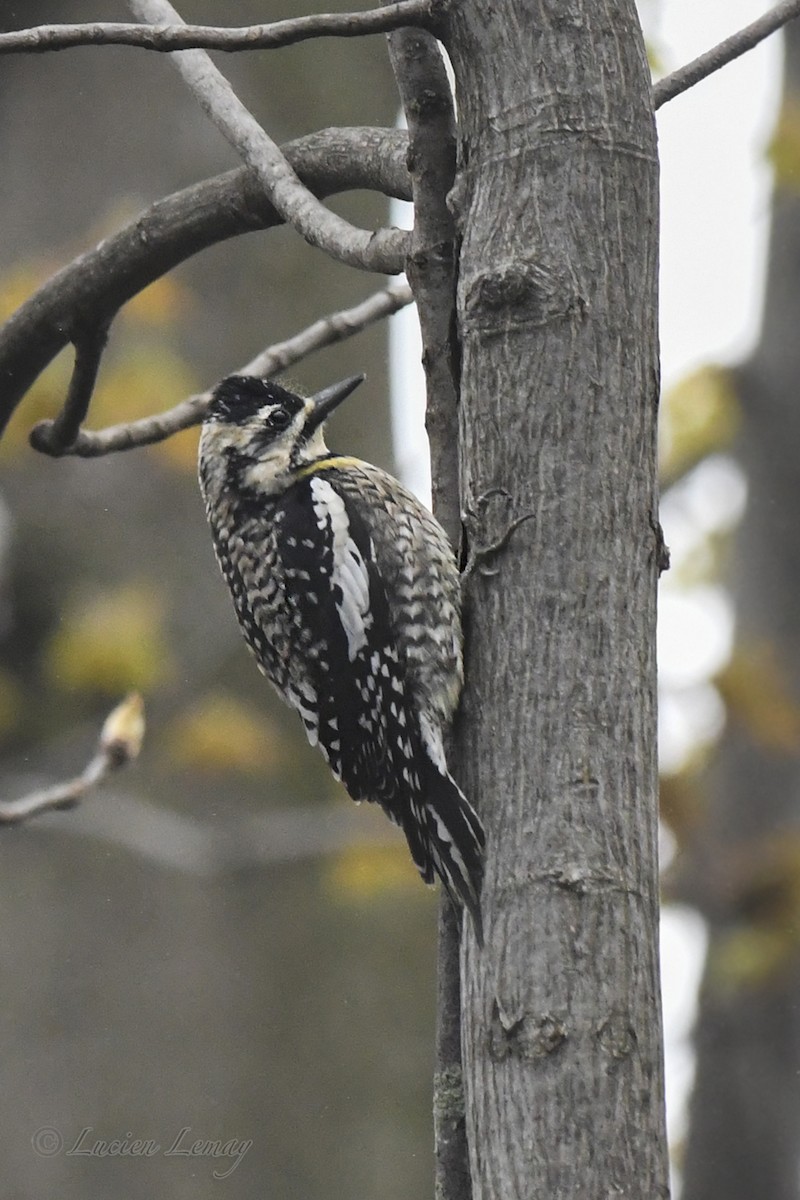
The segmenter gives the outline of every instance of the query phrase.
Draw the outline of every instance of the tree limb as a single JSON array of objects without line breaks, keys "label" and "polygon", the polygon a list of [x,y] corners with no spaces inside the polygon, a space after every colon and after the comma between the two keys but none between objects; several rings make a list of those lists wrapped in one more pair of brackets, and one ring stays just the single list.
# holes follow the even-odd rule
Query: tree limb
[{"label": "tree limb", "polygon": [[92,396],[102,355],[108,339],[108,325],[100,324],[75,340],[75,361],[68,391],[62,410],[55,420],[38,423],[31,435],[31,443],[35,448],[54,456],[58,456],[75,441],[79,434],[82,423],[86,416]]},{"label": "tree limb", "polygon": [[432,476],[437,515],[457,549],[460,532],[460,516],[458,474],[458,382],[457,351],[454,343],[457,240],[455,222],[447,203],[454,180],[456,164],[456,123],[451,89],[437,41],[428,33],[416,30],[401,30],[389,35],[390,54],[409,129],[408,161],[411,178],[415,220],[406,270],[417,304],[422,336],[427,398],[426,423],[431,440]]},{"label": "tree limb", "polygon": [[[316,350],[352,336],[376,321],[397,311],[411,302],[413,298],[410,290],[405,284],[395,284],[380,291],[352,308],[333,313],[317,321],[288,340],[271,346],[238,370],[237,374],[255,375],[266,378],[296,363]],[[138,420],[97,431],[79,431],[70,444],[54,448],[49,431],[57,422],[42,421],[31,432],[31,446],[52,456],[71,455],[89,458],[132,449],[162,441],[179,431],[201,423],[211,400],[211,390],[185,399],[167,411]]]},{"label": "tree limb", "polygon": [[325,316],[284,342],[275,344],[257,356],[238,373],[267,378],[295,364],[313,352],[324,347],[347,339],[377,321],[393,314],[413,302],[414,297],[408,285],[398,282],[378,291],[357,305]]},{"label": "tree limb", "polygon": [[[422,335],[427,397],[427,413],[436,513],[457,548],[460,531],[458,452],[458,385],[454,337],[457,245],[455,223],[447,204],[456,168],[456,124],[451,90],[439,47],[429,32],[403,29],[389,35],[390,55],[409,129],[409,164],[414,202],[415,221],[406,271],[416,299]],[[460,920],[449,901],[442,899],[439,916],[436,1057],[433,1104],[436,1165],[435,1193],[438,1200],[469,1200],[471,1190],[461,1046]]]},{"label": "tree limb", "polygon": [[430,0],[399,0],[383,8],[345,13],[323,13],[237,28],[207,26],[194,24],[146,26],[121,22],[90,22],[75,24],[47,24],[0,34],[0,54],[49,52],[82,46],[121,45],[159,52],[169,52],[194,48],[229,52],[277,48],[320,37],[357,37],[386,31],[409,24],[430,27],[433,22],[433,5]]},{"label": "tree limb", "polygon": [[[189,187],[152,205],[128,225],[60,270],[17,310],[0,330],[0,435],[23,396],[56,355],[72,340],[78,340],[86,327],[108,325],[120,308],[137,293],[198,251],[231,237],[282,223],[249,170],[242,168]],[[284,154],[309,187],[324,196],[353,188],[369,188],[402,198],[411,198],[405,161],[407,138],[403,132],[362,128],[324,130],[284,145]]]},{"label": "tree limb", "polygon": [[103,726],[95,754],[81,774],[70,781],[45,789],[35,791],[18,800],[0,803],[0,825],[19,824],[46,811],[61,810],[75,807],[87,793],[106,779],[108,775],[134,760],[139,754],[144,734],[144,705],[140,695],[133,693],[117,706],[108,716]]},{"label": "tree limb", "polygon": [[[261,127],[204,50],[193,49],[174,55],[171,61],[208,116],[249,167],[255,172],[270,201],[285,220],[309,243],[337,260],[356,268],[388,274],[398,274],[406,238],[401,230],[382,229],[375,232],[359,229],[327,208],[303,184],[279,148]],[[168,0],[127,0],[135,16],[152,24],[165,19],[182,25],[180,16]]]},{"label": "tree limb", "polygon": [[778,5],[750,24],[689,63],[657,82],[653,87],[653,101],[655,109],[688,90],[713,73],[753,48],[760,42],[800,14],[800,0],[783,0]]}]

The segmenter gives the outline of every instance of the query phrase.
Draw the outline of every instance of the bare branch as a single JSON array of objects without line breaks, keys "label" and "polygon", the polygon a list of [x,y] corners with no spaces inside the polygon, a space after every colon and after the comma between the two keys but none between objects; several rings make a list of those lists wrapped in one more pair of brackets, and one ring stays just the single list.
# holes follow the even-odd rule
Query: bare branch
[{"label": "bare branch", "polygon": [[396,283],[375,293],[370,297],[349,309],[332,313],[320,319],[286,341],[273,345],[255,358],[238,373],[267,378],[295,364],[317,350],[347,339],[373,323],[391,315],[410,304],[414,299],[410,288],[405,283]]},{"label": "bare branch", "polygon": [[750,24],[700,56],[656,83],[653,88],[653,102],[656,109],[689,89],[713,73],[753,48],[760,42],[800,14],[800,0],[783,0],[778,5]]},{"label": "bare branch", "polygon": [[[333,313],[319,320],[284,342],[272,345],[235,373],[268,377],[298,362],[316,350],[352,336],[376,321],[393,313],[412,302],[413,296],[405,284],[396,284],[382,290],[350,309]],[[146,418],[96,431],[81,430],[70,446],[60,448],[57,453],[89,458],[132,449],[162,441],[179,431],[200,423],[204,417],[211,399],[211,390],[187,398],[169,410]],[[52,454],[47,431],[55,422],[44,421],[35,426],[31,434],[31,444],[35,449]]]},{"label": "bare branch", "polygon": [[[251,172],[242,168],[190,187],[153,204],[128,225],[59,271],[13,314],[0,331],[0,435],[28,389],[53,358],[86,327],[108,325],[121,307],[145,287],[199,251],[236,235],[281,224],[281,217],[267,201]],[[308,186],[323,196],[353,188],[370,188],[388,195],[411,198],[405,159],[407,140],[404,132],[363,128],[324,130],[285,145],[284,153]]]},{"label": "bare branch", "polygon": [[[383,229],[375,232],[359,229],[327,208],[303,184],[279,148],[260,126],[204,50],[184,50],[170,59],[209,118],[257,175],[270,201],[288,224],[295,228],[308,243],[324,251],[336,260],[357,268],[387,274],[401,272],[406,236],[401,230]],[[168,0],[127,0],[135,16],[150,23],[167,20],[182,24],[180,16]]]},{"label": "bare branch", "polygon": [[18,824],[47,811],[68,809],[76,806],[88,792],[100,784],[112,773],[134,760],[139,754],[144,734],[144,705],[140,695],[133,693],[117,706],[108,716],[103,726],[95,754],[81,774],[70,781],[45,789],[33,792],[18,800],[0,803],[0,824]]},{"label": "bare branch", "polygon": [[69,388],[62,411],[55,420],[39,423],[31,433],[31,443],[34,447],[53,456],[60,456],[78,437],[82,423],[86,416],[92,396],[103,351],[107,343],[108,325],[102,324],[75,340],[75,360]]},{"label": "bare branch", "polygon": [[390,53],[409,128],[409,163],[416,220],[406,269],[417,303],[422,336],[427,395],[427,424],[431,442],[432,473],[436,513],[455,546],[460,532],[458,468],[458,382],[453,332],[455,327],[456,225],[448,204],[456,169],[456,123],[451,89],[438,43],[429,33],[403,29],[389,36]]},{"label": "bare branch", "polygon": [[189,428],[202,422],[210,400],[210,392],[203,392],[188,397],[168,410],[130,422],[107,427],[98,431],[81,430],[69,445],[58,450],[52,450],[48,435],[52,422],[45,420],[38,422],[31,430],[29,440],[31,448],[54,457],[73,456],[88,458],[101,457],[110,453],[131,450],[163,441],[184,429]]},{"label": "bare branch", "polygon": [[148,26],[118,22],[91,22],[76,24],[49,24],[0,34],[0,54],[47,52],[92,45],[121,45],[161,52],[170,52],[194,48],[229,52],[277,48],[320,37],[356,37],[387,31],[407,25],[430,28],[434,20],[432,0],[399,0],[384,8],[346,13],[324,13],[237,28],[187,24]]}]

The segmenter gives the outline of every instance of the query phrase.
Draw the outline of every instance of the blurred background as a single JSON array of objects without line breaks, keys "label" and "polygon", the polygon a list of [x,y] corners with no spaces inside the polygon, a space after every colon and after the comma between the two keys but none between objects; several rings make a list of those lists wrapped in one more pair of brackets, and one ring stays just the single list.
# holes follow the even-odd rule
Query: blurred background
[{"label": "blurred background", "polygon": [[[148,730],[141,760],[73,813],[45,817],[0,839],[3,884],[0,1123],[5,1197],[212,1196],[303,1198],[424,1195],[430,1186],[436,904],[383,815],[353,806],[255,668],[242,640],[214,559],[196,482],[194,430],[152,450],[89,462],[43,459],[26,446],[30,423],[58,406],[71,368],[66,353],[38,383],[2,450],[0,730],[4,797],[74,774],[89,759],[104,713],[132,687],[146,697]],[[239,164],[160,55],[88,49],[72,55],[5,59],[0,77],[1,307],[5,316],[55,269],[163,195]],[[203,254],[132,302],[114,327],[91,417],[96,426],[162,409],[234,369],[267,345],[369,295],[382,281],[332,265],[293,236],[276,231],[244,237]],[[394,124],[397,102],[383,38],[309,43],[277,55],[237,55],[221,60],[242,96],[279,142],[330,124]],[[391,465],[385,328],[375,328],[346,346],[321,353],[295,371],[296,382],[309,390],[363,369],[370,380],[337,417],[333,440],[350,451]],[[211,1173],[230,1169],[234,1158],[36,1156],[30,1138],[43,1125],[59,1130],[68,1149],[86,1125],[96,1138],[152,1138],[165,1150],[186,1125],[186,1140],[252,1140],[253,1145],[224,1182]],[[3,29],[51,21],[130,19],[125,3],[0,3]],[[287,15],[286,4],[242,0],[229,11],[195,0],[182,8],[187,20],[253,22]],[[386,222],[386,205],[366,195],[334,202],[364,225]]]},{"label": "blurred background", "polygon": [[[154,449],[90,461],[44,459],[27,448],[28,428],[62,402],[72,363],[66,353],[37,384],[0,449],[0,792],[8,799],[75,773],[89,759],[104,714],[132,687],[145,693],[149,727],[141,760],[73,812],[41,818],[0,838],[3,888],[0,1124],[6,1196],[207,1196],[408,1200],[431,1192],[435,905],[383,815],[352,806],[251,663],[214,561],[195,480],[196,433],[189,431]],[[800,70],[800,30],[790,31],[785,96],[779,38],[667,106],[659,117],[663,162],[664,523],[674,562],[662,585],[662,735],[665,887],[664,968],[670,1112],[676,1183],[690,1200],[800,1196],[800,1035],[795,1000],[800,982],[800,840],[798,662],[798,318],[800,314],[800,111],[794,90]],[[0,318],[9,315],[49,274],[163,195],[237,164],[233,154],[199,111],[164,58],[126,49],[90,49],[4,60],[0,84]],[[333,265],[281,230],[249,235],[206,252],[136,298],[115,322],[91,416],[95,427],[167,407],[326,313],[358,302],[377,282]],[[397,101],[382,37],[220,58],[242,98],[280,141],[329,124],[394,123]],[[391,350],[385,325],[297,366],[292,378],[309,390],[361,369],[369,380],[335,418],[333,445],[403,471],[424,491],[419,428],[407,420],[417,354],[406,322],[395,319]],[[765,9],[754,0],[641,0],[655,74],[672,70]],[[81,0],[0,0],[0,28],[98,18],[97,7]],[[65,1153],[106,1138],[152,1139],[161,1152],[120,1157]],[[274,0],[241,0],[224,18],[241,24],[294,15]],[[386,221],[385,203],[361,194],[332,202],[363,225]],[[229,1144],[222,1159],[164,1154],[186,1128],[179,1150],[198,1140]],[[180,10],[190,22],[221,19],[212,0],[184,0]],[[106,0],[101,19],[129,19],[124,3]],[[392,446],[389,377],[398,385]],[[698,1056],[687,1040],[699,1012]]]}]

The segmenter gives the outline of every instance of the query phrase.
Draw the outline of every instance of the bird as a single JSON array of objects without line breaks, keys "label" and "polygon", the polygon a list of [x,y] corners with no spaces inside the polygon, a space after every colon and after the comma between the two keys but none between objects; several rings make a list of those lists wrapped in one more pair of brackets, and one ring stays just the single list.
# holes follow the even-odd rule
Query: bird
[{"label": "bird", "polygon": [[305,398],[266,378],[231,375],[215,386],[202,426],[197,470],[217,560],[230,591],[241,629],[261,671],[302,720],[309,742],[320,749],[333,773],[354,800],[376,802],[402,830],[422,879],[429,884],[438,876],[453,903],[469,911],[478,944],[483,945],[480,899],[485,857],[485,833],[479,817],[449,772],[444,743],[463,684],[460,576],[446,532],[426,507],[391,475],[370,463],[328,451],[323,423],[365,378],[359,373]]}]

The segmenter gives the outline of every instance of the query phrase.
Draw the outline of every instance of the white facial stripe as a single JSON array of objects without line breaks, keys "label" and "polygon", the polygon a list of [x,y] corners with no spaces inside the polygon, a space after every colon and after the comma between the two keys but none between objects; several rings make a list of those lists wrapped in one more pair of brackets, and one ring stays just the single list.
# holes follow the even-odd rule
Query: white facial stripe
[{"label": "white facial stripe", "polygon": [[289,427],[272,438],[268,445],[264,445],[265,424],[275,405],[265,404],[244,422],[206,422],[203,427],[201,446],[201,459],[213,465],[218,462],[220,481],[225,477],[225,452],[230,451],[241,457],[242,471],[239,481],[242,487],[266,495],[280,494],[289,484],[296,464],[292,459],[293,449],[299,445],[298,462],[326,454],[326,449],[321,429],[314,432],[308,443],[297,442],[311,404],[307,403],[293,418]]},{"label": "white facial stripe", "polygon": [[344,502],[328,481],[315,476],[310,483],[313,507],[320,530],[330,529],[333,542],[333,562],[331,580],[342,591],[342,600],[337,607],[347,639],[349,658],[351,662],[367,642],[366,631],[371,623],[369,619],[369,578],[367,568],[360,551],[350,535],[349,523]]},{"label": "white facial stripe", "polygon": [[269,495],[279,490],[279,483],[283,478],[288,470],[289,460],[289,454],[285,445],[281,443],[265,453],[242,473],[242,482],[245,487]]},{"label": "white facial stripe", "polygon": [[323,427],[321,426],[314,430],[308,439],[301,443],[298,449],[295,465],[300,465],[307,462],[312,462],[316,459],[322,457],[328,452],[326,444],[324,440]]}]

